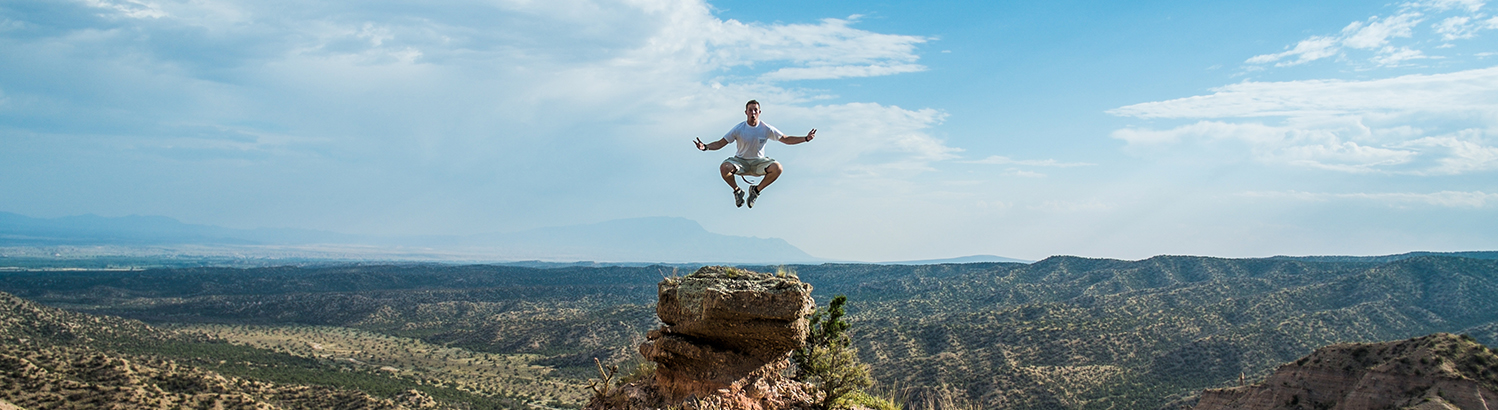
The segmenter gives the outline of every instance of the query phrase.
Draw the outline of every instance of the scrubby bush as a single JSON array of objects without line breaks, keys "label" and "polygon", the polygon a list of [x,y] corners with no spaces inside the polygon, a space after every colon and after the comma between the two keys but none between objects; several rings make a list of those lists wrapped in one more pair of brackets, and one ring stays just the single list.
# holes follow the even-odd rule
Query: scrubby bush
[{"label": "scrubby bush", "polygon": [[861,390],[872,385],[868,364],[861,363],[846,331],[851,326],[841,319],[845,314],[846,295],[837,295],[826,309],[816,309],[809,319],[809,332],[804,346],[792,353],[797,367],[796,379],[814,385],[823,395],[821,406],[826,409],[845,408],[855,404],[881,409],[895,407],[877,407],[869,405],[875,399]]},{"label": "scrubby bush", "polygon": [[889,399],[873,395],[864,391],[855,391],[842,397],[834,406],[840,408],[851,408],[855,406],[859,406],[875,410],[904,410],[900,405]]}]

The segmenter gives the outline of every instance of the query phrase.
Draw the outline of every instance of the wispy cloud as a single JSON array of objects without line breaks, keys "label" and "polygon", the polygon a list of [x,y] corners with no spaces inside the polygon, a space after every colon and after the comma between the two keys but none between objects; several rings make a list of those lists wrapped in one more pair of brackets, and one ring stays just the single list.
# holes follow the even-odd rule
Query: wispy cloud
[{"label": "wispy cloud", "polygon": [[1471,13],[1476,13],[1486,4],[1486,0],[1428,0],[1426,1],[1418,1],[1408,4],[1418,7],[1423,7],[1433,9],[1439,11],[1443,11],[1455,9],[1460,10],[1464,10]]},{"label": "wispy cloud", "polygon": [[1264,161],[1359,173],[1397,173],[1421,175],[1450,175],[1498,169],[1498,147],[1491,144],[1491,133],[1498,128],[1498,101],[1491,97],[1498,92],[1498,67],[1433,75],[1412,75],[1369,81],[1318,80],[1281,82],[1246,82],[1217,88],[1209,95],[1137,104],[1110,110],[1110,114],[1129,117],[1168,119],[1199,119],[1194,123],[1163,130],[1129,127],[1113,132],[1111,136],[1134,145],[1174,144],[1189,141],[1235,141],[1245,144],[1255,158]]},{"label": "wispy cloud", "polygon": [[1009,168],[1004,171],[1001,175],[1006,176],[1011,176],[1031,178],[1039,178],[1046,177],[1046,174],[1030,171],[1022,170],[1014,168]]},{"label": "wispy cloud", "polygon": [[1491,97],[1498,89],[1498,67],[1443,74],[1425,75],[1409,75],[1377,80],[1359,81],[1331,80],[1313,80],[1278,82],[1245,82],[1212,89],[1213,94],[1164,101],[1135,104],[1106,111],[1114,115],[1144,118],[1201,118],[1294,116],[1298,117],[1376,113],[1421,112],[1439,112],[1486,113],[1498,111],[1498,101]]},{"label": "wispy cloud", "polygon": [[1323,202],[1337,200],[1352,200],[1374,202],[1394,206],[1427,205],[1451,208],[1485,208],[1498,205],[1498,193],[1487,193],[1480,191],[1463,192],[1459,191],[1443,191],[1431,193],[1320,193],[1293,191],[1269,191],[1265,192],[1242,192],[1238,196],[1253,198],[1284,199],[1303,201]]},{"label": "wispy cloud", "polygon": [[123,17],[140,19],[143,18],[160,18],[168,16],[158,5],[154,3],[135,0],[88,0],[87,3],[91,6],[112,11]]},{"label": "wispy cloud", "polygon": [[826,144],[826,150],[814,160],[819,167],[856,175],[886,177],[931,170],[931,163],[956,158],[961,149],[950,146],[925,131],[946,119],[946,114],[932,109],[912,110],[872,103],[851,103],[846,104],[818,106],[795,110],[791,115],[804,121],[825,125],[824,130],[833,130],[825,135],[822,130],[813,144]]},{"label": "wispy cloud", "polygon": [[897,64],[893,65],[852,65],[782,68],[758,77],[767,81],[808,80],[882,76],[904,73],[924,71],[926,67],[916,64]]},{"label": "wispy cloud", "polygon": [[727,66],[750,65],[761,62],[788,62],[799,66],[782,68],[759,76],[764,81],[774,81],[878,76],[923,71],[925,67],[915,62],[920,58],[915,54],[915,47],[932,39],[920,36],[881,34],[849,27],[861,17],[856,15],[845,19],[827,18],[816,24],[771,25],[754,23],[747,24],[732,20],[708,23],[705,39],[711,63]]},{"label": "wispy cloud", "polygon": [[[1429,33],[1441,35],[1441,39],[1447,41],[1475,38],[1480,31],[1498,28],[1498,17],[1490,18],[1481,11],[1486,2],[1480,1],[1428,1],[1402,3],[1395,13],[1385,17],[1373,16],[1364,21],[1352,21],[1337,34],[1312,36],[1286,48],[1284,52],[1256,55],[1244,61],[1252,65],[1272,64],[1277,67],[1295,66],[1327,58],[1341,56],[1349,49],[1370,52],[1374,55],[1356,61],[1365,61],[1377,67],[1393,67],[1407,65],[1410,61],[1431,58],[1422,50],[1414,47],[1425,44],[1414,39],[1421,24],[1443,15],[1450,15],[1428,25]],[[1409,39],[1408,44],[1398,45],[1392,44],[1395,39]]]},{"label": "wispy cloud", "polygon": [[[1274,63],[1278,66],[1296,65],[1336,55],[1341,38],[1316,36],[1299,42],[1293,48],[1281,53],[1260,55],[1250,58],[1245,62],[1253,64],[1261,64]],[[1296,60],[1280,62],[1285,58],[1294,56]]]},{"label": "wispy cloud", "polygon": [[965,162],[969,163],[984,164],[1009,165],[1017,165],[1043,167],[1075,167],[1092,166],[1097,165],[1092,163],[1076,162],[1062,162],[1054,159],[1036,160],[1018,160],[996,155],[979,160]]}]

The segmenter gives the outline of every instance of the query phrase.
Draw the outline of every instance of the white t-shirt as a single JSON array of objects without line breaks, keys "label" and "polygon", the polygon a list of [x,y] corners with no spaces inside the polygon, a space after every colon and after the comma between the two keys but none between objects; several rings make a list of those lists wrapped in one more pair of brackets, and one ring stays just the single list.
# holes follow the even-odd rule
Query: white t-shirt
[{"label": "white t-shirt", "polygon": [[736,156],[742,158],[757,158],[764,157],[764,148],[767,142],[772,139],[778,141],[787,136],[779,130],[763,121],[759,121],[757,126],[751,126],[745,121],[737,125],[726,134],[723,139],[737,144],[737,151]]}]

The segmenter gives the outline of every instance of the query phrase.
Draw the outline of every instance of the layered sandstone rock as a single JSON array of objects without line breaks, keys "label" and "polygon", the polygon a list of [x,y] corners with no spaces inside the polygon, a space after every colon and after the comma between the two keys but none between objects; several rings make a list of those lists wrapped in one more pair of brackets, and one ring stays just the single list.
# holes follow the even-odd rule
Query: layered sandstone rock
[{"label": "layered sandstone rock", "polygon": [[782,374],[790,366],[789,353],[803,344],[808,331],[806,318],[814,308],[810,286],[794,277],[754,272],[711,265],[685,277],[664,280],[659,284],[657,313],[664,325],[648,334],[648,341],[639,346],[640,354],[657,365],[653,377],[623,386],[613,393],[595,397],[588,409],[638,409],[672,407],[760,410],[813,408],[816,398],[810,395],[808,386],[785,378]]},{"label": "layered sandstone rock", "polygon": [[1307,357],[1280,367],[1261,384],[1222,389],[1210,389],[1203,392],[1194,410],[1251,409],[1255,410],[1302,409],[1329,410],[1413,409],[1430,410],[1440,409],[1485,410],[1498,409],[1498,352],[1476,343],[1469,338],[1447,334],[1435,335],[1395,342],[1363,344],[1357,343],[1332,345],[1317,350]]}]

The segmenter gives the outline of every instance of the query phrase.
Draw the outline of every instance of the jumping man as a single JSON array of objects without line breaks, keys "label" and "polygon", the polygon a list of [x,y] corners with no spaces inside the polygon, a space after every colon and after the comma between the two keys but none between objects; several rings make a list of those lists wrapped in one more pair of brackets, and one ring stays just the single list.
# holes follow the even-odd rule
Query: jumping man
[{"label": "jumping man", "polygon": [[[751,209],[763,191],[780,176],[784,168],[778,161],[764,156],[764,149],[767,142],[772,139],[790,145],[811,141],[815,137],[816,129],[812,129],[806,136],[787,136],[774,127],[760,121],[760,104],[753,99],[746,103],[745,113],[747,120],[734,127],[720,140],[705,145],[699,138],[693,142],[698,149],[704,151],[721,149],[731,141],[736,143],[737,149],[736,155],[725,159],[719,168],[723,180],[733,189],[736,206],[743,206],[746,202]],[[739,188],[734,178],[734,175],[765,176],[758,185],[750,186],[746,197],[745,191]]]}]

